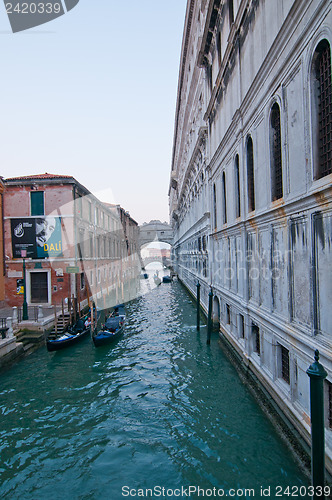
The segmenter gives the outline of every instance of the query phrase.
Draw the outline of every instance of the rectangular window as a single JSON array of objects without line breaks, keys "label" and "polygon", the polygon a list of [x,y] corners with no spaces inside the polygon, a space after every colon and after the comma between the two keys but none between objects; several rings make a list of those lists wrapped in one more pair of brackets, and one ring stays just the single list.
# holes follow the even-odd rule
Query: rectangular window
[{"label": "rectangular window", "polygon": [[82,273],[80,275],[80,286],[81,290],[85,288],[85,275],[86,274]]},{"label": "rectangular window", "polygon": [[327,382],[328,388],[328,402],[327,406],[328,414],[328,425],[331,430],[332,428],[332,382],[331,384],[328,380]]},{"label": "rectangular window", "polygon": [[94,234],[90,233],[89,240],[89,256],[92,257],[93,257],[93,235]]},{"label": "rectangular window", "polygon": [[42,191],[38,191],[34,192],[30,192],[31,209],[31,214],[32,216],[45,215],[44,208],[44,192]]},{"label": "rectangular window", "polygon": [[80,217],[82,217],[82,198],[80,195],[77,199],[77,215]]},{"label": "rectangular window", "polygon": [[289,355],[289,350],[287,349],[283,346],[279,344],[280,354],[281,368],[281,372],[280,374],[282,379],[286,381],[289,385],[290,383],[290,376]]},{"label": "rectangular window", "polygon": [[230,324],[230,307],[227,303],[226,306],[226,324]]},{"label": "rectangular window", "polygon": [[240,338],[244,339],[244,316],[241,314],[239,314],[239,334]]},{"label": "rectangular window", "polygon": [[259,328],[257,325],[253,324],[252,326],[252,330],[254,343],[253,348],[255,353],[256,352],[260,357],[260,337]]}]

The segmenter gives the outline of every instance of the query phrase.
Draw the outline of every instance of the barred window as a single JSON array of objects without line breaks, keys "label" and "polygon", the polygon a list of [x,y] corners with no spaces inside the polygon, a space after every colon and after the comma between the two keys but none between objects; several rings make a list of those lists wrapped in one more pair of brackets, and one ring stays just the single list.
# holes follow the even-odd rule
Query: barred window
[{"label": "barred window", "polygon": [[331,114],[332,110],[331,75],[331,53],[330,46],[327,40],[322,40],[318,45],[314,53],[312,69],[312,114],[313,136],[314,162],[314,178],[319,179],[331,173],[332,173],[332,131]]},{"label": "barred window", "polygon": [[244,320],[244,316],[241,314],[239,314],[239,332],[240,338],[244,338],[245,336]]},{"label": "barred window", "polygon": [[217,229],[217,206],[216,191],[216,187],[214,183],[213,186],[213,200],[214,218],[214,228]]},{"label": "barred window", "polygon": [[290,375],[289,354],[289,350],[287,349],[283,346],[279,344],[280,354],[280,374],[282,379],[285,380],[289,385],[290,381]]},{"label": "barred window", "polygon": [[229,19],[230,25],[231,27],[234,22],[234,9],[233,0],[229,0],[228,4],[229,10]]},{"label": "barred window", "polygon": [[254,343],[253,347],[255,352],[260,356],[260,335],[259,328],[257,325],[253,324],[252,327],[253,339]]},{"label": "barred window", "polygon": [[226,185],[225,172],[223,172],[222,175],[222,205],[223,219],[223,223],[226,224],[227,222],[227,210],[226,191]]},{"label": "barred window", "polygon": [[221,35],[220,30],[217,36],[217,49],[218,61],[219,67],[221,67],[222,59],[221,39]]},{"label": "barred window", "polygon": [[226,316],[225,321],[226,319],[226,324],[230,324],[230,307],[227,303],[226,305]]},{"label": "barred window", "polygon": [[248,193],[248,208],[249,212],[255,210],[255,200],[254,177],[254,168],[253,145],[253,141],[250,135],[247,140],[247,171]]},{"label": "barred window", "polygon": [[239,155],[237,154],[235,158],[235,163],[234,167],[235,173],[234,172],[235,184],[235,196],[236,214],[236,218],[240,217],[241,213],[240,194],[240,184],[239,163]]},{"label": "barred window", "polygon": [[328,403],[327,407],[328,411],[328,424],[330,429],[332,429],[332,383],[331,383],[327,381],[328,387]]},{"label": "barred window", "polygon": [[270,124],[270,136],[271,158],[271,173],[272,195],[272,200],[276,200],[283,197],[283,189],[282,166],[282,156],[281,137],[280,114],[280,110],[279,106],[276,102],[272,107],[271,111]]}]

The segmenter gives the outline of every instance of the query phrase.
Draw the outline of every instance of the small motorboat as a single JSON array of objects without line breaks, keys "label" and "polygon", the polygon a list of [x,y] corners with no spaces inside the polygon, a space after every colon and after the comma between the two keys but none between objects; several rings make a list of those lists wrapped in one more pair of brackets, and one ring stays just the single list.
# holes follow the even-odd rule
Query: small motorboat
[{"label": "small motorboat", "polygon": [[153,278],[156,286],[159,286],[161,283],[161,279],[160,279],[157,271],[156,274],[154,274]]},{"label": "small motorboat", "polygon": [[51,352],[52,351],[56,351],[72,345],[76,343],[81,340],[84,336],[90,332],[90,326],[86,325],[85,324],[83,319],[79,319],[73,326],[68,326],[64,332],[60,333],[52,333],[47,337],[46,342],[47,350]]},{"label": "small motorboat", "polygon": [[104,325],[101,330],[98,331],[92,335],[92,339],[95,346],[96,347],[110,343],[114,341],[119,338],[122,334],[124,329],[126,316],[123,304],[115,307],[113,312],[111,314],[106,320]]}]

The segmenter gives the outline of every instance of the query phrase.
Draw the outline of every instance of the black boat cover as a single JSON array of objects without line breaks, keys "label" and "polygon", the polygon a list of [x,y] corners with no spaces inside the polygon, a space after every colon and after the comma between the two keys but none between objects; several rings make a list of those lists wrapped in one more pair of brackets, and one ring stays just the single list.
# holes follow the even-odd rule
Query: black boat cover
[{"label": "black boat cover", "polygon": [[121,318],[118,316],[114,316],[116,317],[111,317],[106,320],[105,324],[105,328],[110,331],[114,332],[115,331],[119,328]]}]

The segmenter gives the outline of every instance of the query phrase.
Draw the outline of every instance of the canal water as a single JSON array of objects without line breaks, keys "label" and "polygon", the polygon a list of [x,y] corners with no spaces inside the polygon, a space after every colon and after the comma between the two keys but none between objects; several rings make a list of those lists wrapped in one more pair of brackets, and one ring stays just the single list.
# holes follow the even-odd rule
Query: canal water
[{"label": "canal water", "polygon": [[112,347],[94,348],[90,338],[62,352],[50,353],[43,347],[0,375],[0,498],[14,500],[69,500],[140,498],[197,498],[226,495],[236,498],[254,498],[262,497],[261,487],[269,498],[290,498],[282,493],[288,486],[305,489],[308,481],[255,401],[220,348],[217,334],[213,335],[210,346],[206,346],[206,326],[197,334],[195,306],[180,282],[169,284],[162,284],[126,306],[128,322],[123,337]]}]

